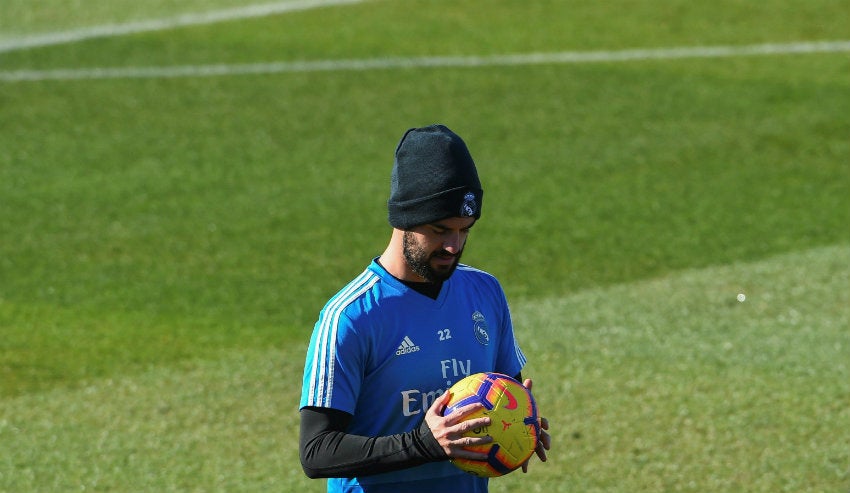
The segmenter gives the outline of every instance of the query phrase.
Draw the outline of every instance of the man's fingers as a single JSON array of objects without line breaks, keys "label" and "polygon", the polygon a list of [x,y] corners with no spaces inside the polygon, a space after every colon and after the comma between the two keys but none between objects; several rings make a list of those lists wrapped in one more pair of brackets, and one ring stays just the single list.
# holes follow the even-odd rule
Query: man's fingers
[{"label": "man's fingers", "polygon": [[472,447],[481,446],[492,443],[493,439],[490,435],[472,436],[466,436],[475,429],[490,425],[491,421],[489,416],[470,417],[482,409],[483,405],[478,403],[465,406],[457,409],[447,417],[447,437],[450,438],[451,457],[473,460],[487,460],[487,453],[469,449]]},{"label": "man's fingers", "polygon": [[473,414],[484,408],[483,404],[479,402],[460,407],[454,410],[451,414],[447,415],[448,421],[453,424],[461,422],[468,417]]},{"label": "man's fingers", "polygon": [[464,447],[469,447],[485,445],[490,443],[493,441],[492,437],[488,435],[476,437],[470,436],[465,436],[461,437],[454,441],[457,446]]},{"label": "man's fingers", "polygon": [[472,430],[490,425],[491,421],[490,417],[484,416],[484,417],[468,419],[452,426],[451,429],[452,433],[459,435],[463,435]]},{"label": "man's fingers", "polygon": [[437,397],[428,409],[427,413],[432,414],[438,416],[442,415],[452,395],[448,392],[444,392],[444,393]]},{"label": "man's fingers", "polygon": [[545,430],[549,430],[549,421],[544,417],[540,417],[540,424],[541,430],[539,442],[545,450],[549,450],[551,445],[551,437]]},{"label": "man's fingers", "polygon": [[472,460],[487,460],[488,456],[487,452],[476,451],[473,447],[486,445],[492,442],[492,437],[488,436],[474,437],[462,437],[452,442],[452,453],[449,455],[453,458],[460,458]]}]

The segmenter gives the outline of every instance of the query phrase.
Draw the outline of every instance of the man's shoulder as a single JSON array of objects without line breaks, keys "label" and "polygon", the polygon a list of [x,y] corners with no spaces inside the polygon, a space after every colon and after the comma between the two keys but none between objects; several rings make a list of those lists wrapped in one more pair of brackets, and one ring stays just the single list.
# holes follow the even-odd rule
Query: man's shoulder
[{"label": "man's shoulder", "polygon": [[478,268],[464,264],[458,264],[455,274],[457,274],[466,281],[471,282],[479,282],[492,283],[498,285],[499,283],[498,279],[493,274]]},{"label": "man's shoulder", "polygon": [[375,285],[380,280],[380,276],[371,270],[366,269],[336,292],[334,295],[329,298],[325,306],[325,310],[345,308],[367,294]]},{"label": "man's shoulder", "polygon": [[334,294],[326,303],[323,312],[345,312],[350,316],[354,312],[365,312],[380,304],[380,300],[384,300],[388,297],[397,296],[398,287],[394,285],[391,278],[382,270],[370,266]]}]

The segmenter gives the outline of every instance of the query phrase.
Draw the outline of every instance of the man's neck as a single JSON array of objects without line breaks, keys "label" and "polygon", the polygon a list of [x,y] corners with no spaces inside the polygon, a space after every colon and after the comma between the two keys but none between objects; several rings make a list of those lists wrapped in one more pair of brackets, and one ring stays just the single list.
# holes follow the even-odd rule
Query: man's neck
[{"label": "man's neck", "polygon": [[379,262],[385,270],[394,277],[404,282],[411,282],[415,283],[426,282],[426,280],[411,269],[404,257],[403,248],[403,231],[394,228],[392,237],[386,249],[379,258]]},{"label": "man's neck", "polygon": [[381,256],[375,261],[380,265],[391,275],[411,289],[423,295],[436,300],[440,294],[443,283],[442,281],[436,283],[423,280],[410,280],[404,279],[394,274],[385,264],[385,257]]},{"label": "man's neck", "polygon": [[435,282],[423,282],[401,281],[405,285],[423,295],[435,300],[438,298],[442,288],[443,283],[441,282],[433,283]]}]

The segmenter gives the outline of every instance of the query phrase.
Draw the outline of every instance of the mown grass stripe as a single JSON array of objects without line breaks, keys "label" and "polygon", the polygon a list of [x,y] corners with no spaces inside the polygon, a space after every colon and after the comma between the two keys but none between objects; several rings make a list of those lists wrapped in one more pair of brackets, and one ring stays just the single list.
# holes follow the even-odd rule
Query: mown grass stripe
[{"label": "mown grass stripe", "polygon": [[218,23],[242,19],[261,17],[328,6],[359,3],[364,0],[300,0],[250,5],[234,8],[183,14],[172,17],[124,23],[99,25],[70,30],[25,36],[0,40],[0,53],[71,43],[97,38],[111,37],[138,33],[159,31],[176,28]]},{"label": "mown grass stripe", "polygon": [[849,52],[850,41],[821,41],[815,42],[779,43],[731,46],[674,47],[651,49],[632,49],[612,51],[575,51],[485,56],[470,56],[396,57],[384,58],[262,63],[135,67],[40,70],[20,70],[0,72],[0,81],[13,82],[55,80],[168,78],[255,75],[298,72],[350,71],[415,68],[471,67],[618,62],[696,58],[715,58]]}]

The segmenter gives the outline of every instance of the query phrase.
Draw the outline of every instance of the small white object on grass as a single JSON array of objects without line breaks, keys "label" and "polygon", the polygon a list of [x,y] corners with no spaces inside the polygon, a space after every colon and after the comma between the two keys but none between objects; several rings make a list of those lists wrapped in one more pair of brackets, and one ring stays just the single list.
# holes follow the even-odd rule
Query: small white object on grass
[{"label": "small white object on grass", "polygon": [[743,293],[739,293],[737,296],[737,301],[743,303],[746,299],[746,295]]}]

